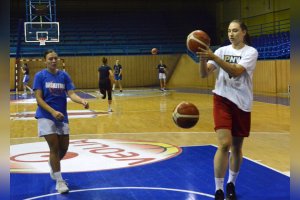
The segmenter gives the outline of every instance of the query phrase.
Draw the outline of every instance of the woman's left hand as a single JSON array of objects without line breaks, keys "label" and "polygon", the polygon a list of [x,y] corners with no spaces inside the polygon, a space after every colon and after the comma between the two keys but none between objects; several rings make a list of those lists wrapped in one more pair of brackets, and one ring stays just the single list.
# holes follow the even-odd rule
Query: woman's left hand
[{"label": "woman's left hand", "polygon": [[89,108],[89,104],[86,100],[82,100],[82,103],[85,109],[88,109]]}]

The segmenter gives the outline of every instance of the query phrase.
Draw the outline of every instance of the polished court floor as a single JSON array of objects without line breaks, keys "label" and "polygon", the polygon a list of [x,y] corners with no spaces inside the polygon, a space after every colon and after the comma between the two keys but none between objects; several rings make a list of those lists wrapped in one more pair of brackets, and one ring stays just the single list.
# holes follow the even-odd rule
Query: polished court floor
[{"label": "polished court floor", "polygon": [[[76,92],[81,96],[88,99],[90,103],[90,110],[85,110],[79,105],[69,101],[68,106],[70,119],[71,139],[74,143],[70,145],[69,154],[62,164],[64,175],[70,185],[71,192],[67,195],[56,195],[54,189],[55,185],[49,176],[47,162],[47,146],[43,139],[37,137],[37,125],[34,115],[36,104],[34,98],[29,94],[25,96],[11,94],[11,184],[11,191],[12,199],[21,199],[39,197],[36,199],[212,199],[214,187],[212,168],[212,161],[217,142],[213,128],[212,111],[212,97],[210,92],[197,89],[175,89],[162,92],[154,88],[137,88],[125,90],[121,93],[116,91],[113,97],[113,113],[107,113],[107,100],[102,100],[95,90]],[[252,114],[251,136],[245,140],[244,149],[245,159],[239,181],[240,185],[237,189],[241,199],[289,199],[289,183],[290,159],[289,155],[290,113],[288,97],[256,96]],[[200,111],[200,120],[196,126],[190,129],[183,129],[176,126],[171,118],[174,107],[181,101],[186,101],[194,103]],[[115,158],[116,162],[121,160],[122,165],[102,159],[113,158],[122,154],[108,154],[108,149],[143,156],[135,159]],[[90,156],[76,147],[87,144],[103,145],[96,150],[102,157],[98,159],[94,156]],[[271,193],[270,188],[276,188],[277,193]],[[88,165],[89,162],[99,164],[98,166]],[[90,158],[86,160],[77,160],[82,157]],[[264,192],[264,187],[270,194]],[[32,187],[37,182],[38,186]]]}]

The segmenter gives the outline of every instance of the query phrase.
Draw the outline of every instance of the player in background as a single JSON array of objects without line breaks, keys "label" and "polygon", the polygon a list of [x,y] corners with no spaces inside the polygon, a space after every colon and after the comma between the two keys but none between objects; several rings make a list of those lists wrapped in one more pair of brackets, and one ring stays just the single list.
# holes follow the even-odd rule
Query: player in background
[{"label": "player in background", "polygon": [[21,70],[23,74],[23,94],[21,95],[26,96],[27,94],[27,87],[31,94],[33,94],[34,93],[32,88],[28,86],[30,78],[29,73],[29,67],[27,63],[25,63],[21,68]]},{"label": "player in background", "polygon": [[61,166],[60,162],[66,154],[69,146],[69,123],[67,111],[67,95],[72,101],[83,105],[86,110],[90,107],[87,101],[79,97],[74,91],[75,87],[70,77],[66,72],[57,69],[57,64],[58,54],[53,50],[47,50],[44,54],[46,68],[40,71],[35,74],[33,88],[35,92],[35,95],[38,106],[35,117],[38,122],[38,133],[40,137],[44,137],[48,144],[50,151],[49,162],[51,178],[56,181],[56,190],[60,193],[67,193],[69,189],[65,181],[62,177],[61,170]]},{"label": "player in background", "polygon": [[[215,154],[214,161],[215,187],[216,187],[215,200],[224,200],[224,179],[229,163],[229,175],[226,187],[226,200],[237,200],[235,190],[236,180],[239,173],[243,158],[242,149],[244,138],[249,136],[250,130],[252,103],[253,105],[253,86],[252,79],[258,56],[257,50],[250,46],[250,38],[247,27],[241,20],[232,20],[228,27],[228,37],[231,44],[217,49],[214,53],[209,49],[200,49],[198,53],[200,60],[200,65],[199,70],[202,78],[206,77],[214,71],[218,72],[214,89],[213,106],[213,113],[215,126],[215,130],[217,134],[218,142],[218,148]],[[229,150],[231,151],[228,159]]]},{"label": "player in background", "polygon": [[102,58],[102,62],[103,64],[98,68],[98,72],[99,88],[100,92],[103,96],[102,95],[102,99],[105,99],[107,95],[108,97],[108,112],[112,112],[111,103],[112,105],[112,86],[114,83],[115,82],[113,73],[111,67],[107,65],[107,58],[105,57]]},{"label": "player in background", "polygon": [[167,67],[164,63],[163,65],[163,61],[161,59],[160,62],[157,67],[158,71],[158,76],[160,83],[160,89],[161,91],[165,91],[166,89],[166,79]]},{"label": "player in background", "polygon": [[116,83],[114,83],[113,86],[112,91],[116,90],[115,89],[115,86],[116,84],[117,83],[121,93],[122,91],[122,83],[121,85],[122,77],[122,70],[123,72],[122,66],[123,65],[119,64],[119,60],[117,59],[115,64],[114,67],[114,78]]}]

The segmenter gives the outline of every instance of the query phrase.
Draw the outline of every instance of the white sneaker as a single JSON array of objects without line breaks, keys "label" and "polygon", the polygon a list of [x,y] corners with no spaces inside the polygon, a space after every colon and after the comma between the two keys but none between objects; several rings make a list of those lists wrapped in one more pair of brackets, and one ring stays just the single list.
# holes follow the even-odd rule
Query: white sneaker
[{"label": "white sneaker", "polygon": [[70,192],[69,191],[69,187],[68,189],[66,182],[64,180],[60,180],[56,182],[56,190],[61,194]]},{"label": "white sneaker", "polygon": [[50,160],[49,159],[48,163],[50,170],[50,176],[52,180],[56,180],[56,179],[53,172],[52,168],[50,164]]},{"label": "white sneaker", "polygon": [[96,91],[97,95],[102,98],[104,95],[98,91]]},{"label": "white sneaker", "polygon": [[110,109],[109,107],[108,112],[113,112],[111,108]]}]

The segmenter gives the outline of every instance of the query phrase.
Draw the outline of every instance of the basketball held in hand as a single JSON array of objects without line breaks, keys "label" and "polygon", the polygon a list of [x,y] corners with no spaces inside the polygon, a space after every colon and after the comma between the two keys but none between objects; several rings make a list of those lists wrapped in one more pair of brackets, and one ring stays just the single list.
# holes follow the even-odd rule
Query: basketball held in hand
[{"label": "basketball held in hand", "polygon": [[210,44],[210,40],[211,40],[207,33],[201,30],[196,30],[192,32],[187,36],[186,44],[188,49],[188,50],[194,53],[202,51],[199,48],[199,47],[205,49],[209,48]]},{"label": "basketball held in hand", "polygon": [[189,102],[180,102],[175,108],[172,116],[174,121],[176,125],[182,128],[191,128],[196,125],[199,119],[199,115],[200,115],[198,108],[193,104]]}]

